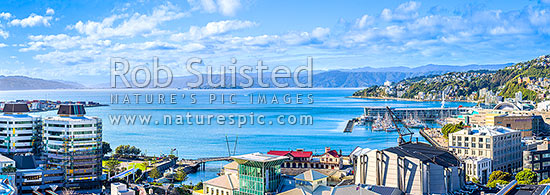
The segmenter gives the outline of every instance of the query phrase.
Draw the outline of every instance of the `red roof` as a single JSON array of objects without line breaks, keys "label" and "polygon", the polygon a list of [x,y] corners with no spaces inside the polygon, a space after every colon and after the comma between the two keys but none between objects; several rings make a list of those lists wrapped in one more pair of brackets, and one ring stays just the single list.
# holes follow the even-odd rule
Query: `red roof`
[{"label": "red roof", "polygon": [[339,155],[337,151],[336,150],[332,150],[327,152],[324,154],[328,154],[336,158],[339,158]]},{"label": "red roof", "polygon": [[301,158],[308,158],[312,156],[313,152],[309,151],[270,151],[266,154],[281,156],[285,156],[289,154],[294,157]]}]

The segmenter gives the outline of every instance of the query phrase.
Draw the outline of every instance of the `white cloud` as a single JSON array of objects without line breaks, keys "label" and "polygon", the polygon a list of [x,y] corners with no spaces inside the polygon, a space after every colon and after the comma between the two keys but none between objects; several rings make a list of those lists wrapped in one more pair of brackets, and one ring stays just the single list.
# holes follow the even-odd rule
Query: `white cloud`
[{"label": "white cloud", "polygon": [[223,15],[230,16],[231,16],[235,15],[236,11],[241,7],[240,1],[238,0],[218,0],[219,7],[220,11]]},{"label": "white cloud", "polygon": [[208,13],[213,13],[218,12],[226,16],[234,16],[238,10],[241,6],[241,4],[240,0],[188,0],[188,3],[192,6],[194,10],[201,10]]},{"label": "white cloud", "polygon": [[[173,5],[169,4],[155,8],[152,14],[148,15],[136,13],[129,17],[125,14],[119,15],[113,15],[104,19],[101,22],[91,21],[84,22],[80,21],[73,25],[67,27],[70,29],[76,29],[79,33],[87,35],[94,38],[125,37],[133,37],[139,35],[145,36],[158,31],[157,27],[164,22],[181,18],[187,15],[187,13],[178,11]],[[124,18],[126,19],[118,25],[113,27],[114,21]]]},{"label": "white cloud", "polygon": [[50,26],[50,25],[49,21],[53,18],[50,16],[45,16],[37,15],[33,13],[29,17],[22,19],[15,19],[10,22],[11,25],[15,26],[28,27],[32,27],[40,25],[46,26]]},{"label": "white cloud", "polygon": [[364,28],[369,25],[372,25],[374,22],[374,18],[366,14],[364,15],[360,18],[356,20],[355,27],[358,28]]},{"label": "white cloud", "polygon": [[11,13],[6,12],[2,12],[1,14],[0,12],[0,18],[5,19],[10,19],[12,17]]},{"label": "white cloud", "polygon": [[171,39],[175,41],[190,40],[197,40],[205,38],[213,35],[217,35],[226,33],[232,31],[252,27],[258,25],[255,23],[250,21],[230,20],[224,20],[226,21],[211,22],[204,26],[203,27],[191,26],[188,32],[180,33],[172,35]]},{"label": "white cloud", "polygon": [[382,10],[381,14],[381,18],[388,21],[393,20],[397,21],[404,20],[413,19],[417,17],[419,15],[417,11],[420,6],[420,2],[410,1],[405,3],[401,4],[393,11],[387,8]]},{"label": "white cloud", "polygon": [[9,45],[2,43],[0,43],[0,48],[7,47]]},{"label": "white cloud", "polygon": [[53,15],[55,12],[52,8],[48,8],[46,11],[46,14],[49,15]]},{"label": "white cloud", "polygon": [[318,27],[314,29],[311,34],[312,37],[317,39],[319,40],[323,40],[327,38],[327,37],[330,33],[330,29],[328,28],[326,28]]},{"label": "white cloud", "polygon": [[7,39],[9,37],[9,33],[8,32],[3,30],[4,29],[0,29],[0,36],[4,38],[5,39]]}]

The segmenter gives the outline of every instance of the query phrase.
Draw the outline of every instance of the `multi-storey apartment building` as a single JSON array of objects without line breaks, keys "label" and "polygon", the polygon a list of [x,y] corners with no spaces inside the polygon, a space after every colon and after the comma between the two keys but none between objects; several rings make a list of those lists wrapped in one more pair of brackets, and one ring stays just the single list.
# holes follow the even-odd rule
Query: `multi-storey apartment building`
[{"label": "multi-storey apartment building", "polygon": [[21,154],[32,153],[36,154],[39,152],[39,148],[41,141],[42,122],[40,117],[27,114],[29,111],[27,104],[10,103],[6,103],[3,108],[4,114],[0,116],[0,153],[6,155],[11,156],[17,154]]},{"label": "multi-storey apartment building", "polygon": [[521,168],[522,160],[521,131],[519,131],[504,127],[493,126],[482,127],[470,128],[449,134],[449,149],[458,156],[465,157],[485,157],[492,160],[492,170],[498,170],[510,172],[516,172]]},{"label": "multi-storey apartment building", "polygon": [[550,140],[545,139],[542,144],[538,144],[535,149],[523,151],[523,168],[533,170],[537,175],[538,182],[539,181],[549,178],[550,172]]},{"label": "multi-storey apartment building", "polygon": [[101,118],[85,116],[86,113],[83,105],[73,104],[68,105],[60,105],[58,112],[58,116],[44,118],[44,136],[43,140],[44,148],[44,153],[47,168],[58,168],[64,170],[64,175],[67,187],[93,188],[99,186],[99,181],[102,171],[102,158],[103,156],[101,148],[102,140],[102,123]]}]

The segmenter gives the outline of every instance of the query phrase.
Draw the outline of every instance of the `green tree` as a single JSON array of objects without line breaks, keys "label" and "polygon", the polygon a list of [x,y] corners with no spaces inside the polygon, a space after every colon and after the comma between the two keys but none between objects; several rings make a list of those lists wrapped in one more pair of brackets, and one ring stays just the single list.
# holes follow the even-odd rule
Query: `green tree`
[{"label": "green tree", "polygon": [[444,136],[446,138],[448,138],[448,135],[452,133],[457,132],[463,129],[464,129],[465,125],[461,122],[457,124],[447,124],[442,127],[441,132]]},{"label": "green tree", "polygon": [[469,180],[472,181],[474,183],[479,183],[479,180],[475,177],[473,177]]},{"label": "green tree", "polygon": [[534,172],[530,169],[524,169],[524,170],[517,173],[515,177],[519,184],[526,184],[530,185],[531,184],[535,184],[537,177],[536,173]]},{"label": "green tree", "polygon": [[156,179],[161,177],[161,173],[158,171],[157,167],[154,167],[149,173],[149,177]]},{"label": "green tree", "polygon": [[180,182],[184,181],[188,179],[187,176],[187,175],[183,169],[179,169],[181,170],[178,170],[174,178],[176,181]]},{"label": "green tree", "polygon": [[537,184],[550,184],[550,179],[545,179],[541,181]]},{"label": "green tree", "polygon": [[120,165],[121,162],[113,158],[110,159],[105,162],[105,166],[109,172],[109,174],[114,174]]},{"label": "green tree", "polygon": [[102,151],[104,155],[109,153],[113,151],[112,150],[109,143],[104,141],[102,141]]},{"label": "green tree", "polygon": [[501,180],[495,180],[493,181],[488,183],[487,186],[488,187],[489,187],[493,188],[497,186],[497,184],[500,185],[505,185],[509,184],[509,181]]},{"label": "green tree", "polygon": [[510,181],[512,177],[513,176],[509,173],[501,171],[495,171],[491,173],[489,177],[488,183],[490,183],[497,180]]},{"label": "green tree", "polygon": [[197,191],[203,189],[203,183],[201,182],[197,183],[193,188],[193,190]]},{"label": "green tree", "polygon": [[18,169],[10,165],[6,167],[4,167],[2,168],[2,172],[7,173],[15,173],[17,170]]}]

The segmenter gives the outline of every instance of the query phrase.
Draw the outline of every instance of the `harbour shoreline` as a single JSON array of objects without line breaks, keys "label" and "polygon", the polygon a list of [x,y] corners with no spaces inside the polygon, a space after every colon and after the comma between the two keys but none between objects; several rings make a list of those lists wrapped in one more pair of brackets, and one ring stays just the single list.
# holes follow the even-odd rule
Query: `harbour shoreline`
[{"label": "harbour shoreline", "polygon": [[[425,100],[406,98],[388,97],[373,97],[355,96],[346,96],[345,98],[365,99],[380,100],[388,100],[403,101],[407,101],[424,102],[440,102],[443,100]],[[474,103],[478,103],[477,101],[465,100],[445,100],[448,102],[457,102]]]}]

